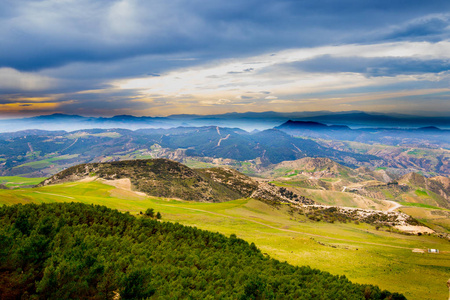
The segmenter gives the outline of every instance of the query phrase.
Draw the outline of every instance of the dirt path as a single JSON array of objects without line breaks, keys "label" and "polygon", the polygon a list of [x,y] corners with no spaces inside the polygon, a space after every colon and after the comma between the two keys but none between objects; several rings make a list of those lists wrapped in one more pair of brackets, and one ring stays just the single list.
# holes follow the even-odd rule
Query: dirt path
[{"label": "dirt path", "polygon": [[188,210],[197,211],[211,214],[224,217],[251,222],[273,229],[285,232],[293,233],[310,236],[334,240],[338,241],[358,243],[361,244],[374,245],[378,246],[395,248],[402,249],[412,250],[416,248],[397,246],[386,244],[377,243],[362,241],[358,241],[339,238],[332,237],[316,234],[307,233],[305,232],[286,229],[276,227],[260,222],[250,219],[239,217],[235,217],[222,214],[208,211],[199,209],[180,207],[179,206],[164,204],[160,205],[166,206],[180,208]]},{"label": "dirt path", "polygon": [[389,212],[391,212],[402,206],[402,205],[396,202],[388,200],[384,200],[384,202],[387,202],[393,204],[393,206],[386,210]]},{"label": "dirt path", "polygon": [[60,151],[59,152],[61,153],[65,151],[71,147],[77,142],[79,138],[76,138],[76,139],[72,144]]},{"label": "dirt path", "polygon": [[302,150],[301,150],[296,146],[293,144],[291,145],[295,147],[293,148],[297,148],[295,149],[300,153],[302,153]]},{"label": "dirt path", "polygon": [[220,146],[221,142],[224,140],[228,139],[230,136],[230,134],[229,134],[224,138],[220,138],[220,140],[218,142],[217,147]]},{"label": "dirt path", "polygon": [[33,153],[34,151],[34,150],[30,142],[28,142],[28,146],[30,150],[30,153]]}]

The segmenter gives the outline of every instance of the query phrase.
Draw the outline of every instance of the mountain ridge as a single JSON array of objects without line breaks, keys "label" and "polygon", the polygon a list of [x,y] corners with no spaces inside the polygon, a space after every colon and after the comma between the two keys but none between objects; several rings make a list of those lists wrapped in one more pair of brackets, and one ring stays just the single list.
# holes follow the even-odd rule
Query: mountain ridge
[{"label": "mountain ridge", "polygon": [[148,128],[168,128],[185,125],[192,126],[203,126],[207,125],[227,127],[239,127],[250,131],[256,129],[260,130],[275,127],[289,120],[321,122],[326,124],[343,125],[361,127],[407,127],[412,128],[436,126],[450,129],[450,117],[429,117],[409,115],[376,113],[372,112],[352,111],[331,112],[327,111],[305,112],[294,112],[288,113],[267,111],[262,112],[227,113],[206,115],[188,114],[162,116],[143,116],[121,115],[109,117],[93,117],[58,113],[22,118],[0,119],[0,124],[3,132],[14,131],[25,129],[51,129],[54,124],[58,124],[61,129],[73,130],[87,128],[112,128],[119,127],[131,129]]}]

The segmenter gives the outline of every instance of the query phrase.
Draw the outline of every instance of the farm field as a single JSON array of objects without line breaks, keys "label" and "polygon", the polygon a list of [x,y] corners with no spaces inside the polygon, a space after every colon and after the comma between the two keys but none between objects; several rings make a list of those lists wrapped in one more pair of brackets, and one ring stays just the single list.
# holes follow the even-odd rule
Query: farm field
[{"label": "farm field", "polygon": [[[445,284],[450,273],[450,242],[431,236],[413,236],[400,234],[386,230],[376,230],[374,226],[364,224],[311,222],[304,216],[292,211],[285,205],[274,207],[253,199],[243,199],[221,203],[202,203],[143,196],[128,190],[122,189],[96,181],[89,182],[74,182],[36,188],[21,188],[13,190],[0,190],[0,205],[22,203],[79,202],[102,205],[137,215],[149,208],[162,213],[162,221],[175,222],[229,235],[233,233],[249,242],[254,242],[263,252],[272,257],[296,265],[307,265],[335,274],[344,275],[354,282],[375,284],[392,292],[402,293],[409,299],[445,299],[449,293]],[[434,248],[441,250],[439,254],[411,252],[415,249],[427,249]]]},{"label": "farm field", "polygon": [[0,184],[2,184],[10,188],[36,185],[45,179],[47,179],[45,177],[37,178],[29,178],[18,176],[4,176],[0,177]]}]

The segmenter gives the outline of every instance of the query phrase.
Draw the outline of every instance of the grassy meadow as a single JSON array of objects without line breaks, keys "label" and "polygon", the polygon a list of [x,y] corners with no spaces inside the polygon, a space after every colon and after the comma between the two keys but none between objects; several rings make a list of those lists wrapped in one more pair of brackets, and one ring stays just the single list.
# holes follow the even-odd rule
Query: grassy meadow
[{"label": "grassy meadow", "polygon": [[[144,196],[95,181],[90,182],[75,182],[37,188],[20,188],[13,190],[0,190],[0,204],[9,205],[19,203],[79,202],[103,205],[137,215],[149,208],[161,212],[163,221],[175,222],[229,235],[233,233],[249,242],[254,242],[263,252],[272,257],[296,265],[307,265],[335,274],[344,275],[354,282],[374,284],[391,291],[403,293],[408,299],[446,299],[448,292],[446,282],[450,276],[450,242],[431,236],[410,236],[384,230],[377,230],[368,224],[338,223],[331,224],[311,222],[304,216],[292,211],[285,205],[274,207],[253,199],[243,199],[221,203],[200,203]],[[416,253],[411,250],[434,248],[440,249],[440,254]]]},{"label": "grassy meadow", "polygon": [[41,177],[43,178],[29,178],[18,176],[4,176],[0,177],[0,184],[4,184],[6,187],[13,188],[19,187],[36,185],[46,179],[47,178]]}]

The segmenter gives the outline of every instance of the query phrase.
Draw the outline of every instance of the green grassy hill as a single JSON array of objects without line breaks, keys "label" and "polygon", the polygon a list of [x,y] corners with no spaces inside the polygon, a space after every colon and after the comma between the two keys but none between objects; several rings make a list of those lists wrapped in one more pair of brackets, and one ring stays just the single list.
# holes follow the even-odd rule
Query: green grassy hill
[{"label": "green grassy hill", "polygon": [[[449,291],[445,285],[450,269],[450,246],[448,242],[433,236],[417,236],[405,235],[384,229],[379,230],[368,224],[312,222],[305,216],[289,209],[287,205],[274,206],[252,199],[243,199],[219,203],[204,203],[143,196],[95,181],[91,182],[71,182],[28,189],[0,190],[0,204],[31,203],[76,202],[104,205],[136,216],[150,207],[161,213],[164,221],[176,222],[227,235],[234,234],[250,243],[254,243],[266,255],[297,266],[307,265],[338,275],[344,275],[354,282],[365,284],[374,284],[394,292],[402,293],[409,299],[443,299]],[[440,250],[440,254],[417,253],[413,249],[425,249],[436,248]]]},{"label": "green grassy hill", "polygon": [[244,197],[251,197],[271,202],[284,201],[294,201],[308,203],[314,203],[309,199],[296,195],[286,189],[277,187],[253,180],[249,177],[229,168],[192,169],[180,163],[166,159],[149,159],[145,160],[135,160],[100,163],[82,164],[67,169],[43,181],[38,185],[42,186],[74,181],[99,178],[110,181],[120,179],[129,179],[134,190],[154,196],[176,198],[187,200],[214,202],[228,201]]},{"label": "green grassy hill", "polygon": [[165,197],[179,198],[187,200],[212,201],[225,201],[240,198],[240,194],[206,177],[192,169],[184,165],[177,162],[165,159],[154,159],[150,160],[135,160],[104,163],[82,164],[67,169],[57,174],[42,182],[41,185],[54,184],[64,182],[74,181],[91,177],[97,177],[110,180],[129,178],[134,188],[138,191],[151,195]]},{"label": "green grassy hill", "polygon": [[419,203],[446,208],[450,208],[450,178],[440,176],[428,178],[416,173],[410,173],[399,179],[399,184],[407,185],[411,189],[411,193],[404,197],[406,203],[407,202]]}]

